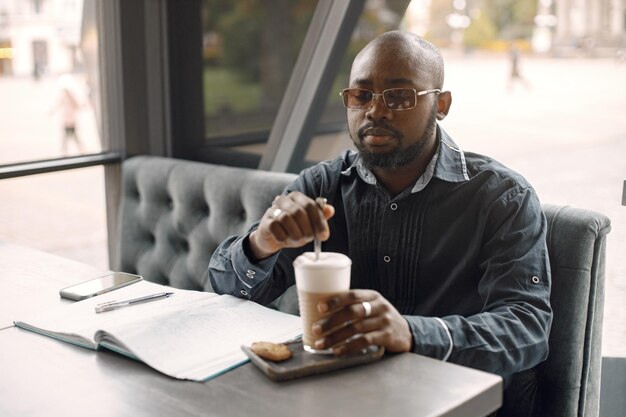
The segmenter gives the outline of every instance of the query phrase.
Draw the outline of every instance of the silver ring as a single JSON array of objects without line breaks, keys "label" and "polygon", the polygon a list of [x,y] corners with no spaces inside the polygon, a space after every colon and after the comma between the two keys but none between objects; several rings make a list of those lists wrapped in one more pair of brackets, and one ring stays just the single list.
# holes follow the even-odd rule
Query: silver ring
[{"label": "silver ring", "polygon": [[278,208],[277,208],[272,212],[272,216],[275,218],[277,218],[283,211],[282,209]]},{"label": "silver ring", "polygon": [[364,310],[364,318],[367,318],[371,316],[372,308],[370,303],[366,301],[362,302],[362,304]]}]

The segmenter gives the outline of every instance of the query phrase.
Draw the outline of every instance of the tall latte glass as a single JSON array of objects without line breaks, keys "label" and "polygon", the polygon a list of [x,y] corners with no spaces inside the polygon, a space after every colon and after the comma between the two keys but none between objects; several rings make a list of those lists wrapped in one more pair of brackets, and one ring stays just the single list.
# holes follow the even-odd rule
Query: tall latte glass
[{"label": "tall latte glass", "polygon": [[296,284],[299,301],[300,314],[303,322],[303,346],[306,352],[327,354],[332,353],[332,349],[319,350],[314,348],[314,343],[318,336],[314,335],[312,331],[312,324],[324,317],[324,314],[318,312],[317,305],[321,299],[340,292],[348,291],[350,287],[350,277],[351,259],[341,253],[321,252],[319,260],[315,260],[315,253],[307,252],[297,257],[293,264],[295,271]]}]

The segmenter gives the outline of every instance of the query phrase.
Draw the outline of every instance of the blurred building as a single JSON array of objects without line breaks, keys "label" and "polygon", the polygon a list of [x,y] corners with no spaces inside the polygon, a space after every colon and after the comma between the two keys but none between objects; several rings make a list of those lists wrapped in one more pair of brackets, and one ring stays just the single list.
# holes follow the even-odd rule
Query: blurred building
[{"label": "blurred building", "polygon": [[4,51],[0,66],[0,75],[32,76],[36,78],[46,73],[54,74],[72,72],[79,64],[79,57],[80,25],[83,6],[83,0],[0,0],[0,49]]},{"label": "blurred building", "polygon": [[534,49],[539,52],[546,52],[551,51],[558,55],[566,56],[573,55],[604,56],[613,56],[617,51],[626,47],[626,0],[539,0],[537,16],[535,20],[536,27],[533,38]]}]

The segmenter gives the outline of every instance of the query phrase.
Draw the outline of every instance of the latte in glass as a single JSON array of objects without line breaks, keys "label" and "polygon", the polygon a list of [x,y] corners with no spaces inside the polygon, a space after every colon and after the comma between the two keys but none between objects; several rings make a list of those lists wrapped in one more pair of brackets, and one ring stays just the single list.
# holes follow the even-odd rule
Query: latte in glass
[{"label": "latte in glass", "polygon": [[312,333],[312,325],[329,313],[320,313],[317,309],[317,305],[320,300],[340,292],[348,291],[350,287],[350,274],[351,262],[350,258],[340,253],[328,252],[320,252],[320,259],[316,261],[314,252],[307,252],[297,257],[293,264],[295,271],[296,285],[298,294],[300,314],[303,322],[303,346],[306,352],[314,353],[333,354],[331,349],[318,350],[314,348],[314,342],[319,336]]}]

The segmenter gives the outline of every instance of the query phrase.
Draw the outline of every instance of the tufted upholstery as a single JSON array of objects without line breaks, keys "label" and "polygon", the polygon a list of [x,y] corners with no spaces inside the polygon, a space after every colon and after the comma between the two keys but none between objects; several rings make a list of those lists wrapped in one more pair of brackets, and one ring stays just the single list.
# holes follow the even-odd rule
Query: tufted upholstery
[{"label": "tufted upholstery", "polygon": [[228,236],[243,233],[251,224],[259,219],[271,204],[274,196],[280,193],[296,176],[287,174],[237,168],[158,157],[139,156],[128,159],[123,163],[122,186],[116,259],[116,270],[140,274],[147,280],[186,289],[211,290],[207,277],[208,263],[215,248]]},{"label": "tufted upholstery", "polygon": [[548,224],[547,244],[552,272],[552,284],[551,303],[555,313],[549,341],[549,358],[537,368],[539,379],[539,409],[536,416],[563,417],[596,417],[599,412],[602,324],[604,300],[606,235],[610,230],[610,221],[605,215],[586,210],[548,205],[543,205]]}]

